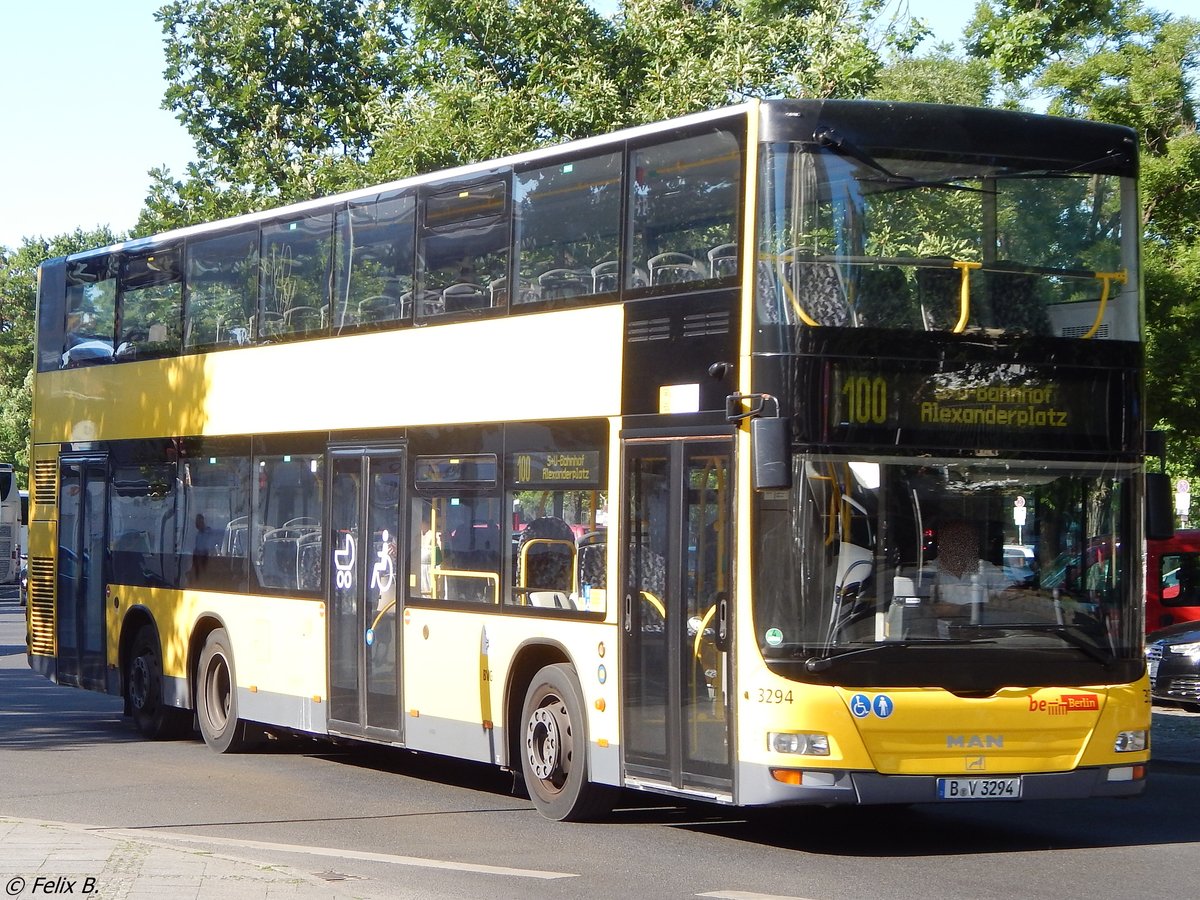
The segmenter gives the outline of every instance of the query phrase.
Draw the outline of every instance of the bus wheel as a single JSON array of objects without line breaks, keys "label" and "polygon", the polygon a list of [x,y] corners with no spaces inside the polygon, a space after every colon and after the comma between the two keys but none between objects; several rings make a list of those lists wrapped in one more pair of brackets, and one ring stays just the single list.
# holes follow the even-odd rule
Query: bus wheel
[{"label": "bus wheel", "polygon": [[522,712],[521,759],[522,773],[533,804],[545,817],[558,821],[578,821],[601,815],[611,809],[612,791],[604,786],[591,783],[588,779],[586,722],[581,691],[572,668],[564,663],[542,668],[530,684]]},{"label": "bus wheel", "polygon": [[237,694],[232,655],[226,630],[219,628],[209,634],[199,659],[196,693],[196,713],[200,730],[207,745],[217,752],[239,752],[251,745],[246,734],[246,724],[238,718]]},{"label": "bus wheel", "polygon": [[135,637],[125,678],[125,698],[139,732],[146,738],[155,740],[185,737],[191,733],[191,712],[168,705],[163,700],[163,674],[162,659],[157,635],[153,626],[147,624],[140,627]]}]

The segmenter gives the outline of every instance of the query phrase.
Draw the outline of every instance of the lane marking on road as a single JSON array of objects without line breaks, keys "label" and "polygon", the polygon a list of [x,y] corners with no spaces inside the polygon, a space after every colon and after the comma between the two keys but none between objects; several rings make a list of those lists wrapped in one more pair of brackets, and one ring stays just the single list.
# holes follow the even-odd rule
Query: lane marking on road
[{"label": "lane marking on road", "polygon": [[699,897],[714,898],[718,900],[806,900],[806,898],[784,895],[764,894],[755,892],[735,891],[715,891],[694,895]]},{"label": "lane marking on road", "polygon": [[208,837],[172,832],[153,832],[116,829],[101,829],[106,833],[134,840],[155,840],[210,845],[355,860],[405,866],[545,880],[579,877],[578,873],[568,873],[497,866],[412,857],[336,848],[318,847],[215,837]]}]

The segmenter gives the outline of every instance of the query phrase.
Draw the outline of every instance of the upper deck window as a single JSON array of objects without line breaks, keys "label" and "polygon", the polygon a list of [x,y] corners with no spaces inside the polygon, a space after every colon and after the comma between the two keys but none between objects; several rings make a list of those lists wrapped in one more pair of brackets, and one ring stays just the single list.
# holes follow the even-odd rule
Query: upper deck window
[{"label": "upper deck window", "polygon": [[338,213],[335,257],[334,312],[333,326],[336,333],[349,328],[393,325],[399,320],[411,320],[411,304],[414,275],[415,201],[411,195],[386,195],[353,205]]},{"label": "upper deck window", "polygon": [[177,355],[181,347],[183,292],[182,254],[179,247],[164,247],[140,253],[126,255],[120,262],[120,330],[116,354],[118,358],[142,358]]},{"label": "upper deck window", "polygon": [[516,233],[514,242],[519,255],[520,288],[514,296],[514,303],[564,300],[617,291],[618,255],[620,230],[622,153],[614,152],[599,156],[556,163],[517,174],[514,200]]},{"label": "upper deck window", "polygon": [[258,261],[259,237],[256,229],[225,234],[189,241],[186,247],[186,273],[187,291],[184,345],[186,349],[210,349],[215,347],[248,344],[252,333],[258,287],[259,266]]},{"label": "upper deck window", "polygon": [[66,318],[65,339],[61,360],[62,367],[67,368],[112,360],[115,328],[118,265],[116,255],[105,255],[68,263],[66,280]]},{"label": "upper deck window", "polygon": [[737,276],[736,244],[738,232],[742,155],[736,136],[723,130],[637,149],[632,152],[629,192],[633,254],[625,269],[626,288],[713,281]]},{"label": "upper deck window", "polygon": [[332,246],[333,212],[327,212],[264,226],[262,230],[261,252],[260,307],[255,338],[261,342],[299,337],[327,329],[330,298],[330,273]]},{"label": "upper deck window", "polygon": [[809,326],[877,327],[961,333],[967,331],[1135,340],[1138,326],[1133,252],[1125,226],[1133,196],[1132,185],[1116,175],[1088,172],[1085,167],[1053,168],[1041,160],[989,160],[935,153],[872,157],[860,148],[776,144],[764,152],[759,285],[762,318]]},{"label": "upper deck window", "polygon": [[423,226],[419,243],[419,258],[423,265],[419,288],[413,298],[418,319],[449,314],[473,312],[503,307],[507,304],[510,227],[508,212],[508,182],[494,176],[486,181],[460,184],[425,197]]}]

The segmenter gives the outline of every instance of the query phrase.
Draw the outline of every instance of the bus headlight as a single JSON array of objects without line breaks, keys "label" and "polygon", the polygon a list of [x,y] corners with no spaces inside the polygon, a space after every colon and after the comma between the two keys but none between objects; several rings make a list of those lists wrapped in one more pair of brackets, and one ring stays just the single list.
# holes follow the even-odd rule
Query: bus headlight
[{"label": "bus headlight", "polygon": [[1123,731],[1117,734],[1114,746],[1115,752],[1138,752],[1146,750],[1148,745],[1148,732],[1143,730]]},{"label": "bus headlight", "polygon": [[768,746],[770,750],[779,753],[818,756],[829,756],[829,742],[828,735],[823,733],[808,733],[770,732],[768,736]]}]

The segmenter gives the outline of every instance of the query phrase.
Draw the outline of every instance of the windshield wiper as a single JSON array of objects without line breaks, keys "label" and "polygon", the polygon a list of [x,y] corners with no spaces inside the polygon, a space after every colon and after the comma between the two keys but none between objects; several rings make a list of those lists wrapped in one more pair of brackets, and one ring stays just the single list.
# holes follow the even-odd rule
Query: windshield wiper
[{"label": "windshield wiper", "polygon": [[908,648],[920,645],[928,646],[934,644],[941,643],[936,641],[915,642],[909,641],[886,641],[852,650],[832,656],[811,657],[806,660],[804,666],[807,672],[819,672],[827,670],[836,663],[848,658],[877,651],[883,648]]},{"label": "windshield wiper", "polygon": [[[997,629],[1008,632],[1022,632],[1054,635],[1107,668],[1112,666],[1115,657],[1089,639],[1087,633],[1076,627],[1064,625],[995,625],[967,626],[985,631]],[[806,670],[813,673],[826,671],[840,661],[863,654],[875,652],[883,648],[934,648],[976,643],[1003,644],[996,636],[991,638],[960,641],[931,640],[923,641],[910,640],[881,642],[835,655],[808,658],[804,664]]]},{"label": "windshield wiper", "polygon": [[846,139],[834,129],[827,127],[817,132],[814,136],[818,146],[841,155],[847,156],[880,173],[884,177],[854,177],[860,182],[887,184],[899,187],[927,187],[978,193],[995,193],[985,189],[959,184],[960,178],[940,180],[924,180],[890,171],[864,150]]},{"label": "windshield wiper", "polygon": [[1034,625],[1004,626],[1009,630],[1050,634],[1054,635],[1060,638],[1066,643],[1078,649],[1091,658],[1107,667],[1111,665],[1114,659],[1113,655],[1103,649],[1088,637],[1086,632],[1074,626],[1057,625]]},{"label": "windshield wiper", "polygon": [[908,177],[900,175],[889,170],[863,150],[847,140],[833,128],[827,127],[814,134],[817,145],[823,148],[832,150],[840,155],[848,156],[881,173],[891,180],[908,182],[914,180]]}]

